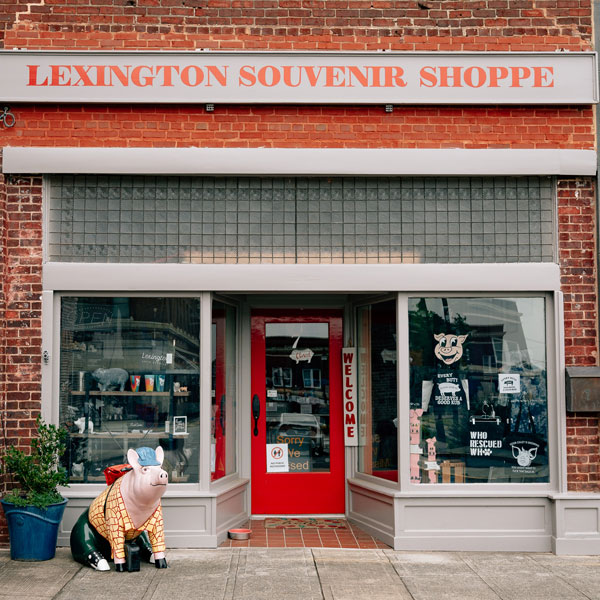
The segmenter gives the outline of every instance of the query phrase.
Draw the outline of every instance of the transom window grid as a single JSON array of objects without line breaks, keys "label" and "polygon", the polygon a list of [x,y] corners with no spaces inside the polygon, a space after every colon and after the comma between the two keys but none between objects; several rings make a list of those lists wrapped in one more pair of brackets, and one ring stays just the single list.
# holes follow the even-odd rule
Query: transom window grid
[{"label": "transom window grid", "polygon": [[50,196],[48,257],[50,261],[104,263],[192,263],[207,264],[230,263],[422,263],[549,262],[554,260],[554,199],[552,179],[539,177],[449,178],[284,178],[65,176],[50,178]]}]

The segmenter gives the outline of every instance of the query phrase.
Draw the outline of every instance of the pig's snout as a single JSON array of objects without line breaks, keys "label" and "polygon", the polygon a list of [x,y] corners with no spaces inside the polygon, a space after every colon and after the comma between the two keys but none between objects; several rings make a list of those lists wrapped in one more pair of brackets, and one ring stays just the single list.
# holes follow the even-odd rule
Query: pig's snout
[{"label": "pig's snout", "polygon": [[168,475],[166,471],[162,469],[161,469],[154,473],[153,479],[152,477],[151,485],[165,485],[165,487],[168,483]]}]

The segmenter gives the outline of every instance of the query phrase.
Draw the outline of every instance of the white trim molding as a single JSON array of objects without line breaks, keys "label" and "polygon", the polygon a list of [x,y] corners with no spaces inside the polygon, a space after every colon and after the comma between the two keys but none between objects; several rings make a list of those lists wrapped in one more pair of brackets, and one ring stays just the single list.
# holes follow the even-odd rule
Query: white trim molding
[{"label": "white trim molding", "polygon": [[137,148],[17,147],[3,147],[3,173],[67,174],[168,175],[324,176],[513,176],[536,175],[595,176],[597,163],[596,150],[551,149],[473,149],[455,148],[433,149],[301,148]]},{"label": "white trim molding", "polygon": [[409,292],[461,292],[476,290],[480,292],[547,292],[560,290],[560,267],[554,263],[411,264],[389,265],[372,264],[356,265],[304,265],[300,264],[280,265],[216,264],[210,265],[172,264],[52,263],[44,264],[43,275],[44,290],[90,292],[140,292],[157,291],[190,292],[215,291],[232,293],[253,292],[306,292],[359,293],[400,291]]}]

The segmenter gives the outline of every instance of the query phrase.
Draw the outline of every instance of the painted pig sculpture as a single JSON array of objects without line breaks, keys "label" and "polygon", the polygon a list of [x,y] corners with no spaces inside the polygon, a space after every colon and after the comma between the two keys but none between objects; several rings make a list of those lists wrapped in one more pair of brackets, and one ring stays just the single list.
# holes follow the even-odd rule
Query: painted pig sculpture
[{"label": "painted pig sculpture", "polygon": [[[139,570],[139,557],[151,562],[153,558],[156,568],[166,568],[165,549],[161,500],[168,484],[168,475],[161,467],[164,457],[163,449],[142,447],[136,450],[130,449],[126,455],[132,469],[104,490],[80,517],[72,530],[70,539],[72,555],[76,561],[100,571],[110,571],[107,558],[113,556],[116,571],[121,572],[128,570]],[[135,554],[138,566],[131,567],[136,561],[126,560],[126,544],[130,555]]]}]

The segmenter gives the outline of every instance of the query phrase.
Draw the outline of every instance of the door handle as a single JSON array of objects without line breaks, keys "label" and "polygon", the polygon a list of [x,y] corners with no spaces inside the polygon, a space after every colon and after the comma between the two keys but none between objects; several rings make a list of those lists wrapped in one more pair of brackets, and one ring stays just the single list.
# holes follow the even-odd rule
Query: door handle
[{"label": "door handle", "polygon": [[254,420],[254,426],[253,435],[258,437],[258,420],[260,416],[260,401],[259,397],[256,393],[252,399],[252,416]]},{"label": "door handle", "polygon": [[225,424],[225,400],[226,398],[224,393],[221,397],[220,406],[220,421],[221,431],[224,432]]}]

